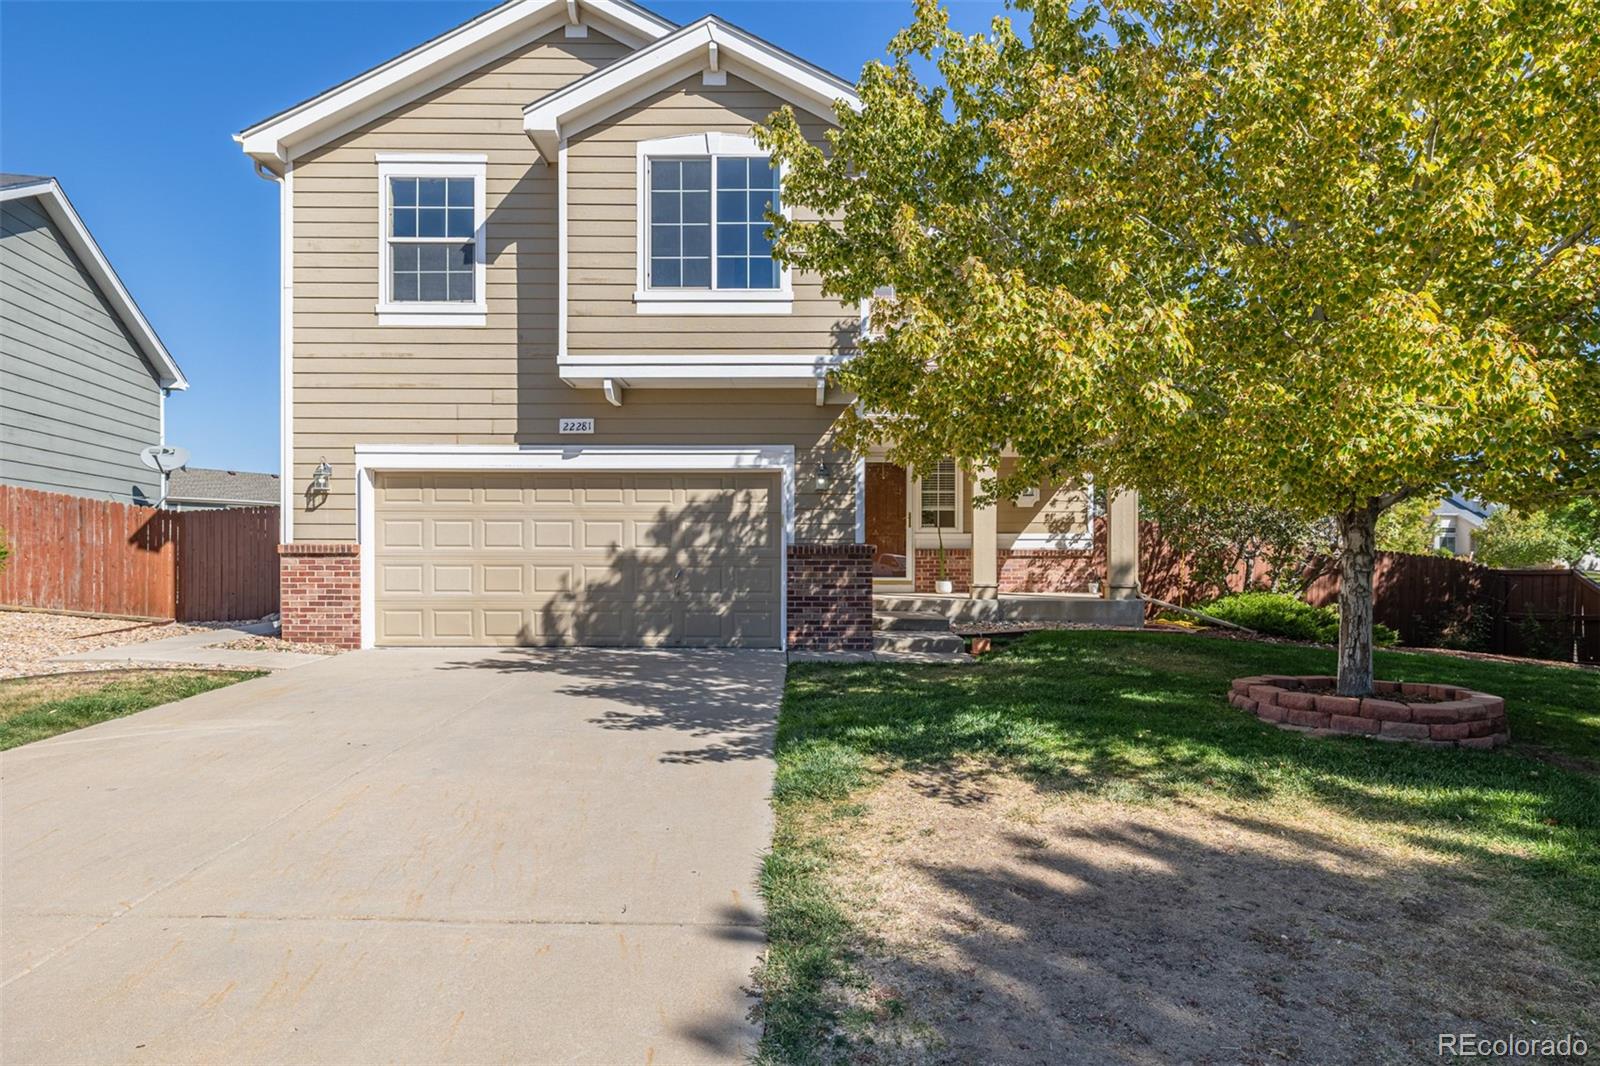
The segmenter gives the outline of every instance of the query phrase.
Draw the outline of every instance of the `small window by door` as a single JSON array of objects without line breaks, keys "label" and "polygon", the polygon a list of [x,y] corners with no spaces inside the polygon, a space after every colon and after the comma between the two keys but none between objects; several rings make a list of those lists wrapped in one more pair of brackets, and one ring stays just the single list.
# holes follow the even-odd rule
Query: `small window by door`
[{"label": "small window by door", "polygon": [[944,460],[931,470],[924,473],[919,482],[919,528],[955,531],[960,528],[959,499],[959,474],[954,460]]}]

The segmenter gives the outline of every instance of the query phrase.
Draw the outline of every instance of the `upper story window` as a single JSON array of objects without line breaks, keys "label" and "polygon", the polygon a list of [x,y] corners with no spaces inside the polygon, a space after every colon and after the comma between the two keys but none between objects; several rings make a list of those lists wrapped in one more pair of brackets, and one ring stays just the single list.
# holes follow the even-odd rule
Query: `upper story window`
[{"label": "upper story window", "polygon": [[485,260],[483,253],[486,158],[481,156],[385,154],[379,156],[381,215],[379,301],[377,308],[380,324],[451,325],[482,325],[486,323]]},{"label": "upper story window", "polygon": [[708,133],[639,143],[640,220],[639,282],[635,300],[638,311],[649,314],[785,314],[791,311],[793,296],[787,271],[773,258],[767,211],[782,212],[779,171],[747,135]]},{"label": "upper story window", "polygon": [[767,235],[766,210],[779,207],[778,173],[766,157],[718,156],[696,159],[649,159],[649,288],[777,290],[780,274]]}]

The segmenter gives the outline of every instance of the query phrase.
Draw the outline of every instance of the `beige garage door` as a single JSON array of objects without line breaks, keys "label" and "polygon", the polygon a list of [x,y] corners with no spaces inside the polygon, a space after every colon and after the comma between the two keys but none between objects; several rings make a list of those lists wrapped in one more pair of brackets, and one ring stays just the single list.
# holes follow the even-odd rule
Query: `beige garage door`
[{"label": "beige garage door", "polygon": [[783,534],[777,477],[757,474],[440,474],[383,474],[376,489],[376,642],[381,645],[779,646],[779,581]]}]

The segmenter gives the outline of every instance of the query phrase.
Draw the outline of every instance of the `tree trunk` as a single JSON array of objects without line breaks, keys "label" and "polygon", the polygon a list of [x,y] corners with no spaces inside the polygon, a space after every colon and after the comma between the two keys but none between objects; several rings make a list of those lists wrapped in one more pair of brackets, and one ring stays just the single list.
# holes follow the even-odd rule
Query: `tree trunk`
[{"label": "tree trunk", "polygon": [[1375,547],[1378,510],[1374,505],[1344,511],[1337,518],[1340,549],[1339,637],[1338,642],[1337,694],[1348,696],[1365,696],[1373,693],[1372,644],[1373,640]]}]

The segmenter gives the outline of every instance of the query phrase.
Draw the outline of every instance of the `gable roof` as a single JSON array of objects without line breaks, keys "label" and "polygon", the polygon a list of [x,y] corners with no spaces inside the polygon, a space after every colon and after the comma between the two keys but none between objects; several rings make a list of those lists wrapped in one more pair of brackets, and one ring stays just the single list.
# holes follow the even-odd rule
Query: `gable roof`
[{"label": "gable roof", "polygon": [[640,98],[665,88],[696,70],[730,72],[823,118],[835,119],[833,104],[841,99],[856,110],[862,107],[853,85],[831,73],[710,14],[667,35],[616,62],[528,105],[524,110],[524,128],[548,162],[555,160],[560,140],[598,122]]},{"label": "gable roof", "polygon": [[1481,520],[1488,517],[1488,508],[1480,502],[1471,500],[1458,494],[1453,494],[1445,497],[1444,504],[1455,508]]},{"label": "gable roof", "polygon": [[279,502],[279,475],[204,468],[184,467],[169,475],[167,497],[168,501],[222,503],[250,503],[276,506]]},{"label": "gable roof", "polygon": [[164,389],[182,390],[188,388],[188,382],[173,358],[131,297],[56,180],[51,177],[7,174],[0,176],[0,202],[29,197],[38,198],[46,213],[61,231],[72,249],[156,373],[157,380]]},{"label": "gable roof", "polygon": [[669,34],[676,24],[628,0],[508,0],[408,51],[237,133],[233,139],[259,164],[280,175],[288,161],[432,91],[563,26],[576,28],[592,22],[609,35],[635,48]]}]

